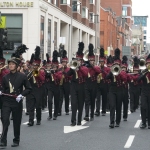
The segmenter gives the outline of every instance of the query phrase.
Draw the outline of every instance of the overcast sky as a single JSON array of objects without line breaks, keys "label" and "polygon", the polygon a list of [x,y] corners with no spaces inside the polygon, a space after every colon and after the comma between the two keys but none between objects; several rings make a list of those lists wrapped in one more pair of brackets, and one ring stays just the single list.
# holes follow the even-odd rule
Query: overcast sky
[{"label": "overcast sky", "polygon": [[148,25],[147,32],[148,30],[147,42],[149,42],[150,44],[150,0],[132,0],[132,13],[133,17],[134,15],[138,16],[139,15],[144,16],[148,16],[148,24],[147,27]]}]

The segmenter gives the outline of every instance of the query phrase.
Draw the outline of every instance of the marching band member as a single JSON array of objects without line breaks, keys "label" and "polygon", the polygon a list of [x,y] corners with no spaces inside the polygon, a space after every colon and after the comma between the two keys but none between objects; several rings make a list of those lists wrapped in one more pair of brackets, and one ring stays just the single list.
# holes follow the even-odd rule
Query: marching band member
[{"label": "marching band member", "polygon": [[44,69],[41,68],[40,63],[41,65],[40,52],[40,48],[38,45],[35,50],[35,54],[33,60],[31,60],[33,68],[33,69],[28,75],[28,79],[32,87],[32,91],[31,91],[30,95],[28,95],[29,100],[30,98],[29,111],[29,121],[28,126],[33,126],[34,124],[34,112],[36,108],[36,117],[37,121],[36,125],[40,125],[41,123],[41,118],[42,96],[42,92],[41,92],[43,87],[42,86],[45,80],[45,73]]},{"label": "marching band member", "polygon": [[96,110],[95,115],[98,116],[100,115],[100,111],[101,97],[102,95],[102,116],[105,116],[106,112],[107,96],[108,91],[108,87],[106,79],[106,76],[110,71],[111,70],[107,67],[103,65],[105,65],[106,57],[104,55],[104,50],[102,47],[100,50],[100,55],[99,60],[101,72],[97,77],[97,95],[96,106]]},{"label": "marching band member", "polygon": [[95,56],[93,52],[93,48],[94,48],[92,44],[89,44],[89,51],[88,58],[89,64],[87,65],[88,71],[88,77],[85,84],[85,115],[84,120],[89,121],[89,110],[91,107],[91,112],[90,116],[91,121],[94,120],[94,115],[95,105],[95,101],[97,89],[96,90],[97,86],[97,75],[101,73],[100,68],[100,67],[94,65],[95,61]]},{"label": "marching band member", "polygon": [[[9,60],[8,61],[8,67],[10,71],[10,73],[4,76],[2,80],[2,86],[3,88],[0,94],[3,95],[3,100],[2,115],[2,119],[3,129],[0,142],[0,146],[1,148],[5,148],[7,145],[7,137],[8,127],[10,123],[9,119],[10,117],[10,113],[12,112],[13,119],[14,133],[14,137],[12,147],[16,147],[19,146],[20,138],[20,129],[22,116],[22,112],[23,106],[22,101],[23,97],[27,95],[31,91],[31,87],[26,75],[23,74],[17,71],[17,68],[20,63],[21,62],[20,57],[17,53],[14,57]],[[23,91],[23,87],[25,88]]]},{"label": "marching band member", "polygon": [[138,81],[142,81],[143,82],[141,92],[141,113],[142,123],[140,127],[142,129],[146,128],[147,126],[146,122],[147,112],[148,114],[148,129],[150,129],[150,53],[146,59],[146,69],[142,71],[142,72],[138,80]]},{"label": "marching band member", "polygon": [[[81,125],[82,115],[84,103],[85,95],[85,81],[88,75],[88,69],[84,66],[82,65],[83,59],[83,52],[84,44],[83,42],[79,42],[79,46],[78,50],[76,54],[76,59],[73,59],[71,63],[70,69],[67,73],[68,76],[72,76],[70,88],[71,89],[70,94],[71,92],[71,101],[72,111],[71,122],[71,126],[75,126],[77,123],[77,125]],[[78,118],[76,121],[76,117],[77,111],[78,109]]]},{"label": "marching band member", "polygon": [[137,56],[135,56],[134,59],[133,74],[129,74],[130,81],[129,84],[130,102],[130,109],[131,113],[135,112],[138,107],[139,96],[140,90],[139,84],[137,80],[139,77],[139,60]]},{"label": "marching band member", "polygon": [[124,121],[127,121],[128,113],[128,102],[129,104],[128,95],[128,84],[129,78],[127,73],[127,69],[128,65],[127,63],[128,59],[127,56],[123,56],[122,61],[121,67],[122,71],[124,71],[126,74],[127,78],[127,82],[124,82],[123,85],[123,97],[122,95],[123,99],[122,101],[123,103],[123,117]]},{"label": "marching band member", "polygon": [[121,119],[121,113],[122,97],[122,90],[123,92],[122,83],[125,82],[126,82],[126,76],[124,72],[120,70],[121,61],[120,58],[120,50],[117,48],[115,51],[114,62],[111,68],[111,72],[107,75],[107,79],[111,79],[111,81],[109,89],[109,96],[110,112],[110,123],[109,127],[112,128],[114,128],[115,118],[115,110],[116,112],[116,123],[115,127],[119,127]]},{"label": "marching band member", "polygon": [[52,116],[52,111],[53,101],[53,97],[54,99],[54,111],[53,120],[56,120],[58,115],[59,108],[60,92],[59,87],[60,81],[62,77],[62,72],[58,70],[58,64],[59,66],[58,57],[58,53],[55,49],[53,53],[52,67],[50,73],[47,75],[49,79],[48,85],[49,83],[48,96],[48,103],[49,115],[47,119],[47,120],[51,120]]},{"label": "marching band member", "polygon": [[[1,47],[0,48],[0,92],[2,89],[2,78],[9,73],[9,71],[7,68],[6,70],[5,59],[3,56],[3,51]],[[2,107],[2,99],[0,95],[0,110]]]},{"label": "marching band member", "polygon": [[[63,74],[65,75],[62,75],[62,78],[60,82],[60,98],[59,107],[59,111],[58,115],[60,116],[61,115],[61,111],[63,102],[63,98],[65,98],[65,109],[66,115],[69,115],[69,102],[70,86],[70,79],[72,79],[68,76],[66,75],[68,74]],[[70,69],[71,68],[67,67],[68,59],[66,55],[67,55],[67,54],[66,50],[63,50],[63,55],[61,59],[62,71],[65,73],[67,73]]]},{"label": "marching band member", "polygon": [[46,89],[45,94],[45,104],[44,104],[46,108],[47,106],[47,99],[49,87],[49,83],[50,79],[49,76],[52,65],[52,62],[51,61],[48,53],[46,53],[46,58],[45,71],[45,76],[46,74],[45,79],[45,91]]},{"label": "marching band member", "polygon": [[[110,111],[109,102],[109,89],[111,81],[110,79],[107,79],[107,91],[108,95],[107,93],[107,98],[106,111],[109,112]],[[109,57],[108,55],[107,62],[107,67],[110,69],[113,63],[113,59],[111,55]]]}]

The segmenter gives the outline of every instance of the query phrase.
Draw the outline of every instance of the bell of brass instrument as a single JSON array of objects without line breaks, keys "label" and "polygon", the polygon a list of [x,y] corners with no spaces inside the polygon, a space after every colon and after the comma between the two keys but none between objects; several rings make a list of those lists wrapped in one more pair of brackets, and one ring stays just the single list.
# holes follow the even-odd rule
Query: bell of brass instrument
[{"label": "bell of brass instrument", "polygon": [[121,67],[118,65],[114,65],[111,67],[111,71],[114,76],[120,75],[119,74],[121,70]]},{"label": "bell of brass instrument", "polygon": [[146,69],[146,64],[145,66],[146,62],[144,58],[141,58],[140,61],[139,65],[139,69],[143,70]]},{"label": "bell of brass instrument", "polygon": [[70,64],[70,68],[74,70],[76,70],[79,66],[79,62],[76,60],[72,60]]},{"label": "bell of brass instrument", "polygon": [[148,72],[150,72],[150,65],[148,65],[147,68]]},{"label": "bell of brass instrument", "polygon": [[3,69],[7,67],[7,65],[6,65],[1,68],[0,69],[0,75],[2,71],[2,69]]},{"label": "bell of brass instrument", "polygon": [[89,50],[87,50],[82,53],[84,53],[83,58],[84,61],[88,61],[88,58]]}]

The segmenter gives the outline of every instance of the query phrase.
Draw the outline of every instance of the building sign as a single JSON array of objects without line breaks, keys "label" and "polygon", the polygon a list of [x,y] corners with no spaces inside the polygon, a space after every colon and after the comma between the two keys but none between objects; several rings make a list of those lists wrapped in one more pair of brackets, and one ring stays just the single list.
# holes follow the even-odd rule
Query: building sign
[{"label": "building sign", "polygon": [[1,8],[4,7],[19,7],[17,8],[24,7],[33,7],[34,3],[32,2],[0,2],[0,6]]},{"label": "building sign", "polygon": [[6,18],[7,17],[3,16],[1,18],[0,24],[0,28],[6,28]]},{"label": "building sign", "polygon": [[134,18],[134,24],[137,25],[143,25],[141,26],[147,27],[147,20],[148,16],[133,16]]}]

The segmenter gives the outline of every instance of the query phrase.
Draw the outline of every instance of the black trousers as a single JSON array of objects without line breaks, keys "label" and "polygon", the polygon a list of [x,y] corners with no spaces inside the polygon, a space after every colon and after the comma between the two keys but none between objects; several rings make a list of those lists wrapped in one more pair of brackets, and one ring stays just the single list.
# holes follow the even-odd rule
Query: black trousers
[{"label": "black trousers", "polygon": [[139,92],[138,88],[134,89],[130,88],[129,90],[130,96],[130,110],[134,110],[133,111],[137,109],[138,108],[139,100]]},{"label": "black trousers", "polygon": [[49,116],[52,117],[53,99],[54,97],[54,116],[57,117],[58,115],[59,107],[60,93],[59,85],[52,84],[51,86],[52,87],[48,89],[48,102]]},{"label": "black trousers", "polygon": [[27,94],[26,99],[26,112],[29,112],[30,102],[30,98]]},{"label": "black trousers", "polygon": [[110,88],[109,96],[110,112],[110,124],[114,124],[115,120],[115,110],[116,112],[116,123],[119,124],[121,120],[121,110],[122,106],[121,108],[122,102],[122,94],[123,96],[122,92],[122,88],[120,87],[114,87],[116,86]]},{"label": "black trousers", "polygon": [[20,129],[22,117],[22,110],[23,108],[22,103],[19,103],[18,106],[12,106],[14,107],[8,106],[3,106],[2,109],[2,116],[1,120],[2,120],[3,129],[1,137],[1,142],[8,144],[7,143],[7,136],[8,128],[10,124],[10,115],[12,111],[13,121],[14,137],[13,142],[15,143],[19,143],[20,141]]},{"label": "black trousers", "polygon": [[47,90],[45,85],[41,85],[43,86],[42,97],[42,108],[45,108],[47,105],[47,94],[48,96]]},{"label": "black trousers", "polygon": [[76,122],[76,117],[77,111],[78,109],[78,122],[81,122],[82,118],[83,108],[85,96],[85,83],[81,83],[81,84],[73,82],[72,82],[70,86],[71,88],[71,92],[70,90],[71,94],[71,99],[72,113],[71,122]]},{"label": "black trousers", "polygon": [[27,95],[30,96],[30,100],[28,104],[29,104],[28,108],[29,106],[29,121],[34,121],[34,117],[35,113],[34,112],[36,108],[36,117],[37,121],[41,121],[41,107],[36,107],[36,100],[34,96],[32,95]]},{"label": "black trousers", "polygon": [[69,101],[70,87],[70,83],[68,82],[64,82],[66,83],[62,83],[64,84],[60,86],[60,95],[59,108],[59,113],[61,113],[63,101],[63,98],[65,98],[65,112],[69,112]]},{"label": "black trousers", "polygon": [[106,113],[107,98],[107,94],[108,90],[107,88],[107,84],[102,81],[102,82],[97,84],[97,95],[96,99],[97,97],[96,104],[96,112],[100,112],[101,102],[101,95],[102,97],[102,113]]},{"label": "black trousers", "polygon": [[148,115],[148,126],[150,126],[150,93],[148,92],[146,93],[142,92],[141,95],[141,113],[142,123],[145,124],[146,124],[146,123],[147,113]]},{"label": "black trousers", "polygon": [[96,95],[97,89],[96,91],[97,85],[96,81],[92,82],[87,81],[85,84],[85,116],[88,117],[89,117],[89,109],[91,109],[91,113],[90,116],[92,119],[94,117],[95,103]]},{"label": "black trousers", "polygon": [[122,95],[123,101],[122,100],[123,104],[123,118],[127,118],[128,116],[128,106],[129,102],[128,97],[128,88],[123,88],[123,97]]}]

